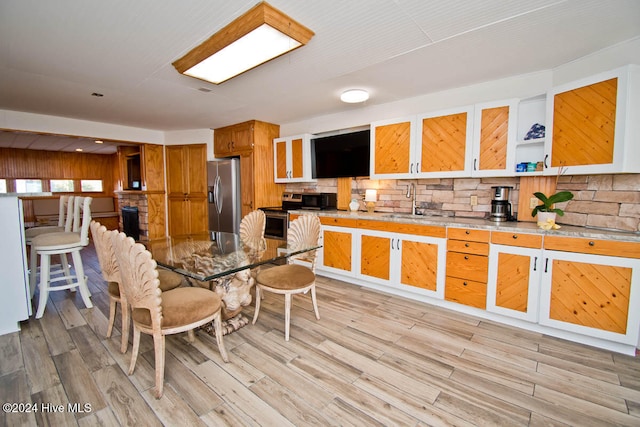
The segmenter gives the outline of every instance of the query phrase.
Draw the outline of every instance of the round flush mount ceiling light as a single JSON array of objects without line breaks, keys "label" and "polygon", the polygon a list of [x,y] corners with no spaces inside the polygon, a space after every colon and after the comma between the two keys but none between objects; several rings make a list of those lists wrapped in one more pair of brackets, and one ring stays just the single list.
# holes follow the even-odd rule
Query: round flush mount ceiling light
[{"label": "round flush mount ceiling light", "polygon": [[366,90],[360,89],[352,89],[346,91],[342,93],[340,97],[341,101],[348,103],[356,103],[363,102],[369,99],[369,94]]}]

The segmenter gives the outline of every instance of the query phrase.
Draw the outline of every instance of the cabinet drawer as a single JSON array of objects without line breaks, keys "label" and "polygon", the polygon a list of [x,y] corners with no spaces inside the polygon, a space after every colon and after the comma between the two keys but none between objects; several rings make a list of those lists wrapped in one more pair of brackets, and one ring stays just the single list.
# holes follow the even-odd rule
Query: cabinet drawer
[{"label": "cabinet drawer", "polygon": [[486,283],[484,283],[447,276],[445,283],[445,300],[451,301],[482,309],[486,309],[487,289]]},{"label": "cabinet drawer", "polygon": [[350,227],[355,228],[357,225],[357,220],[355,219],[341,218],[331,217],[319,216],[320,221],[322,225],[328,225],[344,227]]},{"label": "cabinet drawer", "polygon": [[491,233],[491,243],[512,246],[531,248],[535,249],[542,248],[542,237],[541,235],[504,232],[497,232],[495,231]]},{"label": "cabinet drawer", "polygon": [[406,223],[400,223],[385,221],[363,220],[358,220],[357,222],[358,228],[364,229],[385,231],[397,233],[417,235],[444,238],[446,235],[446,228],[442,226],[426,225]]},{"label": "cabinet drawer", "polygon": [[447,242],[447,250],[450,251],[465,253],[470,254],[481,255],[488,256],[489,252],[489,243],[482,243],[471,241],[456,240],[448,239]]},{"label": "cabinet drawer", "polygon": [[447,252],[446,269],[447,276],[456,277],[462,279],[466,279],[479,282],[487,283],[488,273],[488,257],[484,256],[467,254],[455,252]]},{"label": "cabinet drawer", "polygon": [[471,241],[489,243],[490,232],[487,230],[483,230],[467,228],[449,228],[447,237],[451,239],[464,240]]},{"label": "cabinet drawer", "polygon": [[545,236],[544,241],[544,249],[569,252],[573,252],[631,258],[640,259],[640,243],[636,242],[629,242],[610,240],[603,240],[583,238],[575,238],[559,236]]}]

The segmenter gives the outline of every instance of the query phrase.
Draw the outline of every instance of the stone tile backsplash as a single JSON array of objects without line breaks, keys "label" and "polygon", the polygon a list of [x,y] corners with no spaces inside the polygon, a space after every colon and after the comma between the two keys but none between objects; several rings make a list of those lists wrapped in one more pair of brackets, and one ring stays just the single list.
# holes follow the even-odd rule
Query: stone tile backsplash
[{"label": "stone tile backsplash", "polygon": [[[493,186],[513,186],[510,197],[514,211],[517,210],[519,191],[519,177],[508,178],[474,178],[395,180],[380,180],[358,179],[352,180],[352,198],[362,199],[367,188],[377,188],[378,200],[375,211],[386,212],[411,212],[411,198],[406,197],[408,185],[415,184],[417,205],[429,214],[463,217],[484,218],[489,216]],[[570,225],[602,227],[626,231],[640,231],[640,174],[619,174],[615,175],[588,175],[560,176],[558,183],[558,190],[567,190],[574,193],[574,199],[558,206],[565,210],[564,217],[558,217],[558,223]],[[338,182],[334,179],[322,179],[314,183],[288,184],[285,190],[301,192],[336,192]],[[477,196],[478,204],[471,206],[471,196]],[[365,206],[361,201],[361,210]]]}]

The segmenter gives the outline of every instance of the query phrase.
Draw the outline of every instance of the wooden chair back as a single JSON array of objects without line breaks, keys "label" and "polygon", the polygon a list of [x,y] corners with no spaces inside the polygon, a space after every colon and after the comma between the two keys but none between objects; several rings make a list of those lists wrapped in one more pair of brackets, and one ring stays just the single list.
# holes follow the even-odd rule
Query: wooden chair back
[{"label": "wooden chair back", "polygon": [[264,238],[264,235],[266,223],[266,218],[264,212],[260,210],[255,210],[245,216],[242,220],[239,229],[240,238],[243,244],[256,251],[261,251],[266,249],[266,242]]},{"label": "wooden chair back", "polygon": [[108,282],[120,283],[120,273],[113,248],[112,239],[112,234],[117,234],[117,231],[113,230],[111,231],[107,230],[105,226],[96,221],[92,220],[90,224],[90,227],[96,252],[104,280]]},{"label": "wooden chair back", "polygon": [[157,265],[151,254],[144,246],[122,232],[112,235],[113,248],[120,272],[121,288],[126,296],[127,302],[132,309],[143,308],[149,310],[154,331],[160,332],[162,316],[162,302],[157,269]]}]

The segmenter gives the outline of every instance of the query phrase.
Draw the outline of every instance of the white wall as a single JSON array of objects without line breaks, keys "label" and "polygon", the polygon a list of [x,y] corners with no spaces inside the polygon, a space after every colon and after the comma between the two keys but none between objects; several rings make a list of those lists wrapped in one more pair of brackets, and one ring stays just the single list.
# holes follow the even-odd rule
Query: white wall
[{"label": "white wall", "polygon": [[164,144],[164,132],[156,130],[75,119],[7,110],[0,110],[0,128],[18,130],[76,136],[95,137],[112,140],[160,144]]},{"label": "white wall", "polygon": [[419,96],[381,105],[365,105],[351,111],[315,117],[300,121],[280,124],[280,136],[294,135],[307,132],[317,133],[360,126],[374,121],[430,112],[482,102],[512,98],[526,98],[543,94],[554,86],[616,68],[631,63],[640,63],[640,37],[599,51],[554,69],[497,80],[426,95]]}]

